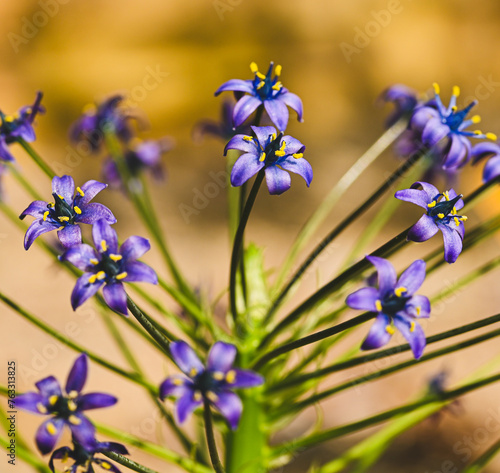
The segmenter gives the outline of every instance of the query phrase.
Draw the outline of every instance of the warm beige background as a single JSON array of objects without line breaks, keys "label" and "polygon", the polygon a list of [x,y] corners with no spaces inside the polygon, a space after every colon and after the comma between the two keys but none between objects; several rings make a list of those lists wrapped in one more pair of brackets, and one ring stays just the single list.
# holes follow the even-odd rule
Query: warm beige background
[{"label": "warm beige background", "polygon": [[[293,178],[293,188],[280,198],[260,195],[250,223],[249,236],[265,247],[267,265],[279,265],[297,230],[330,187],[381,132],[385,112],[373,107],[377,95],[387,86],[398,81],[425,91],[434,80],[440,82],[446,101],[452,86],[460,84],[464,97],[477,96],[485,131],[500,132],[500,65],[498,61],[500,5],[496,2],[383,0],[362,2],[227,0],[202,1],[60,0],[5,0],[0,3],[0,108],[7,113],[31,102],[36,90],[44,90],[47,115],[38,119],[36,149],[54,165],[58,162],[62,172],[71,172],[79,183],[99,176],[99,160],[91,156],[72,166],[67,130],[85,103],[117,91],[128,92],[149,118],[153,127],[143,136],[154,137],[169,135],[176,139],[176,148],[165,157],[170,176],[165,186],[152,186],[163,223],[179,263],[193,283],[215,296],[226,284],[229,253],[225,228],[225,200],[222,192],[186,225],[178,208],[182,204],[192,205],[194,194],[212,180],[208,172],[223,170],[222,144],[210,138],[198,146],[191,141],[192,125],[202,117],[218,117],[220,100],[212,96],[218,85],[231,78],[250,78],[248,64],[254,59],[264,70],[271,59],[283,65],[283,84],[304,99],[305,124],[296,123],[293,112],[288,131],[307,144],[307,157],[314,166],[315,178],[308,192],[300,178]],[[74,314],[68,301],[73,282],[35,246],[27,253],[22,247],[22,234],[0,215],[0,289],[46,321],[73,336],[78,342],[126,367],[116,347],[108,341],[104,326],[90,302]],[[473,457],[497,440],[500,429],[499,387],[493,385],[463,399],[461,416],[445,415],[438,427],[430,421],[404,435],[388,452],[373,472],[433,472],[462,467],[465,456],[462,443],[467,435],[474,437]],[[340,395],[325,404],[326,424],[338,425],[404,402],[423,389],[429,376],[445,367],[455,383],[499,352],[495,341],[360,389],[357,394]],[[1,382],[6,379],[5,359],[17,359],[19,391],[31,389],[34,381],[53,373],[63,381],[76,355],[33,328],[8,309],[2,308]],[[161,443],[166,434],[154,420],[155,410],[136,388],[92,365],[87,389],[115,392],[121,399],[115,408],[95,412],[95,418]],[[497,274],[491,274],[437,307],[425,331],[432,333],[498,312]],[[498,254],[498,245],[492,241],[426,280],[422,292],[431,294],[470,268]],[[324,227],[325,232],[362,199],[366,191],[396,165],[393,156],[387,152],[376,169],[365,175]],[[144,231],[120,195],[106,190],[100,199],[111,207],[119,219],[117,228],[122,238]],[[330,278],[347,247],[364,225],[359,224],[316,266],[321,283]],[[325,445],[297,460],[289,471],[305,471],[313,456],[318,460],[332,458],[361,436]],[[131,334],[127,340],[140,346],[141,360],[154,382],[160,382],[169,367]],[[21,168],[41,193],[49,196],[50,184],[18,148],[14,148]],[[9,177],[5,179],[9,202],[18,214],[31,202]],[[419,212],[404,206],[386,230],[389,237],[413,222]],[[437,239],[425,247],[414,245],[395,259],[401,269],[439,243]],[[471,214],[470,224],[498,210],[497,194]],[[32,438],[40,419],[20,413],[17,421],[27,439]],[[347,58],[341,47],[353,46],[360,29],[371,35],[365,45]],[[312,425],[312,412],[301,417],[285,435],[299,434]],[[470,170],[459,191],[466,193],[479,184],[480,171]],[[23,473],[29,470],[22,463],[11,469],[2,458],[1,471]],[[154,251],[143,259],[162,272],[159,255]],[[177,471],[153,459],[141,459],[160,471]],[[32,28],[29,24],[44,22],[42,5],[51,10],[46,26]],[[317,286],[312,276],[304,284],[302,297]],[[147,78],[153,69],[167,73],[155,82]],[[141,87],[144,80],[153,85],[146,93]]]}]

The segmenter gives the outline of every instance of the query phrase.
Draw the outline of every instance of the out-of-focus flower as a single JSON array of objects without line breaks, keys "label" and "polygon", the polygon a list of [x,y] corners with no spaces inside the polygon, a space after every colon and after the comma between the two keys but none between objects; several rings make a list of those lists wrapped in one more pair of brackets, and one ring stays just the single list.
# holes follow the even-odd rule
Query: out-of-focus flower
[{"label": "out-of-focus flower", "polygon": [[95,428],[88,418],[84,415],[82,411],[114,405],[117,401],[116,397],[102,393],[96,393],[80,394],[87,379],[88,360],[86,354],[82,354],[76,360],[68,376],[65,387],[65,395],[62,391],[59,383],[53,375],[43,379],[35,384],[39,392],[29,392],[16,396],[16,407],[26,410],[33,413],[52,416],[47,420],[43,422],[36,433],[36,444],[42,455],[51,452],[56,444],[65,425],[70,428],[74,439],[83,446],[91,448],[95,443]]},{"label": "out-of-focus flower", "polygon": [[182,341],[178,341],[171,344],[171,354],[176,364],[186,376],[176,375],[168,377],[160,386],[160,397],[163,399],[170,396],[177,398],[176,407],[176,415],[179,423],[183,423],[191,413],[205,401],[216,408],[227,420],[233,430],[237,428],[242,412],[242,402],[232,390],[239,388],[249,388],[263,384],[264,380],[260,375],[251,371],[238,369],[233,367],[237,352],[236,346],[222,342],[216,342],[212,347],[208,355],[206,368],[188,344]]},{"label": "out-of-focus flower", "polygon": [[103,284],[103,296],[109,307],[122,314],[127,315],[127,295],[123,286],[123,282],[147,282],[153,284],[158,284],[157,276],[153,269],[144,263],[136,260],[150,249],[150,245],[147,239],[137,236],[130,236],[119,248],[117,234],[106,220],[102,219],[93,224],[92,233],[95,249],[86,244],[75,245],[69,249],[59,258],[63,261],[68,261],[81,270],[85,272],[77,281],[71,296],[71,303],[74,310],[95,294]]},{"label": "out-of-focus flower", "polygon": [[[128,148],[124,154],[124,159],[129,173],[132,178],[137,177],[144,171],[149,170],[154,178],[161,180],[164,175],[164,170],[161,161],[162,155],[172,149],[173,143],[171,139],[165,137],[157,140],[145,140],[133,139]],[[104,162],[102,170],[103,178],[111,187],[118,188],[123,188],[123,182],[117,164],[111,157]]]},{"label": "out-of-focus flower", "polygon": [[482,178],[484,183],[488,182],[500,176],[500,147],[495,143],[483,142],[475,145],[472,149],[472,153],[473,164],[475,164],[481,160],[489,158],[483,169],[483,174]]},{"label": "out-of-focus flower", "polygon": [[454,189],[440,193],[435,186],[425,182],[418,181],[413,184],[410,189],[401,190],[396,192],[395,197],[401,200],[413,203],[425,209],[427,211],[409,231],[407,239],[416,242],[422,242],[428,240],[440,230],[443,234],[444,246],[444,258],[446,262],[451,263],[455,262],[462,250],[462,242],[464,235],[464,222],[468,218],[463,215],[458,215],[458,210],[462,209],[464,205],[461,195],[457,195]]},{"label": "out-of-focus flower", "polygon": [[275,69],[272,61],[266,75],[259,72],[257,64],[253,61],[249,67],[254,75],[254,80],[248,80],[232,79],[223,84],[215,93],[216,96],[225,91],[233,91],[238,101],[235,106],[233,112],[233,122],[235,127],[242,125],[245,120],[262,104],[271,120],[282,133],[287,127],[289,115],[287,106],[296,111],[299,121],[302,121],[303,110],[302,101],[296,94],[290,93],[287,89],[283,87],[279,78],[281,74],[281,66],[277,65]]},{"label": "out-of-focus flower", "polygon": [[119,95],[114,95],[97,106],[91,104],[85,107],[82,116],[70,127],[70,138],[73,142],[86,141],[94,153],[99,151],[104,141],[105,133],[114,133],[121,140],[126,143],[131,140],[134,134],[129,122],[133,117],[131,113],[120,106],[125,97]]},{"label": "out-of-focus flower", "polygon": [[394,103],[394,111],[386,118],[386,127],[388,128],[395,124],[399,119],[406,115],[409,117],[410,113],[421,103],[418,99],[418,93],[413,89],[402,84],[394,84],[383,91],[379,98],[379,101],[384,102],[390,102]]},{"label": "out-of-focus flower", "polygon": [[71,467],[66,467],[64,471],[71,473],[94,473],[93,464],[98,465],[105,470],[115,473],[121,473],[120,470],[106,459],[96,458],[95,455],[99,453],[112,452],[124,455],[129,455],[126,447],[121,444],[114,442],[101,442],[95,441],[94,445],[86,447],[81,446],[77,441],[73,440],[74,448],[66,447],[62,447],[54,451],[51,456],[49,462],[49,467],[53,473],[55,473],[54,464],[54,460],[60,460],[64,463],[70,458],[75,461]]},{"label": "out-of-focus flower", "polygon": [[15,115],[6,115],[0,110],[0,160],[10,161],[14,161],[14,158],[10,152],[9,145],[21,139],[27,142],[33,142],[36,138],[33,126],[33,121],[38,113],[44,114],[45,110],[41,103],[43,94],[38,92],[33,106],[24,106]]},{"label": "out-of-focus flower", "polygon": [[93,224],[100,219],[104,219],[110,224],[116,223],[116,219],[111,211],[105,205],[90,202],[98,193],[108,186],[95,180],[88,181],[80,187],[75,188],[75,183],[71,176],[65,175],[61,177],[55,176],[52,181],[52,194],[55,202],[34,201],[20,214],[20,219],[24,219],[28,215],[36,217],[27,230],[24,241],[24,246],[27,251],[36,238],[44,233],[57,229],[58,238],[64,247],[68,248],[82,242],[81,231],[78,223]]},{"label": "out-of-focus flower", "polygon": [[270,126],[262,127],[251,126],[254,136],[246,135],[236,135],[226,145],[224,155],[228,149],[236,149],[244,152],[234,164],[231,174],[231,184],[236,187],[241,185],[262,169],[265,169],[266,181],[270,194],[277,195],[281,194],[291,187],[291,177],[286,171],[296,173],[303,177],[309,187],[313,177],[312,168],[308,161],[303,158],[305,147],[300,141],[288,135],[277,134],[275,128]]},{"label": "out-of-focus flower", "polygon": [[367,256],[366,258],[376,267],[378,278],[378,289],[374,287],[365,287],[348,296],[345,303],[351,308],[373,312],[377,314],[376,319],[362,345],[363,350],[378,348],[388,343],[397,328],[409,343],[415,358],[420,358],[426,345],[425,333],[415,319],[430,316],[430,303],[427,297],[415,294],[422,284],[425,278],[425,264],[424,260],[418,260],[411,264],[402,274],[398,280],[393,266],[389,261],[379,257]]}]

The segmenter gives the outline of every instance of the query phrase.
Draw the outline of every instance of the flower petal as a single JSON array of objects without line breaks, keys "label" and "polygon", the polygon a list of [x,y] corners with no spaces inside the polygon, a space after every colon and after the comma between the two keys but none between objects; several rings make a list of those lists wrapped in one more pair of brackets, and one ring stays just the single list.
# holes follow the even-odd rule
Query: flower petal
[{"label": "flower petal", "polygon": [[414,112],[411,118],[410,123],[410,128],[417,130],[422,131],[430,120],[434,118],[439,118],[439,113],[434,108],[428,107],[421,107]]},{"label": "flower petal", "polygon": [[254,175],[265,166],[264,162],[259,161],[257,154],[248,153],[240,156],[237,160],[233,166],[231,173],[231,184],[234,188],[240,186]]},{"label": "flower petal", "polygon": [[81,186],[81,191],[84,193],[83,197],[79,192],[75,197],[75,205],[79,205],[77,206],[88,204],[96,195],[107,187],[107,184],[100,182],[96,180],[89,180]]},{"label": "flower petal", "polygon": [[68,394],[73,391],[80,393],[86,381],[88,368],[88,362],[87,355],[84,353],[75,360],[75,361],[68,376],[65,389]]},{"label": "flower petal", "polygon": [[16,395],[15,400],[15,407],[37,414],[42,414],[38,408],[39,405],[46,406],[47,398],[41,394],[33,392],[27,392],[27,393]]},{"label": "flower petal", "polygon": [[298,95],[288,92],[279,95],[277,100],[280,100],[295,111],[297,114],[298,121],[301,122],[303,121],[303,107],[302,102]]},{"label": "flower petal", "polygon": [[99,203],[90,203],[85,205],[81,210],[83,212],[79,215],[77,215],[76,221],[87,224],[93,224],[100,219],[104,219],[107,223],[112,224],[116,223],[117,219],[109,208]]},{"label": "flower petal", "polygon": [[242,403],[240,399],[235,393],[228,391],[222,391],[217,393],[217,400],[213,404],[217,409],[227,420],[232,430],[235,430],[238,426],[238,425],[243,409]]},{"label": "flower petal", "polygon": [[180,397],[176,403],[176,415],[178,423],[183,424],[190,414],[198,407],[202,405],[202,400],[194,400],[194,391],[190,390]]},{"label": "flower petal", "polygon": [[71,295],[71,302],[73,310],[74,310],[81,305],[87,300],[91,297],[96,294],[99,289],[104,282],[104,281],[97,280],[93,283],[89,283],[88,279],[94,275],[90,273],[86,273],[81,276],[77,281]]},{"label": "flower petal", "polygon": [[50,469],[53,473],[55,472],[54,465],[54,460],[59,459],[70,457],[72,458],[71,454],[72,450],[68,447],[62,447],[60,448],[55,450],[52,454],[49,461],[48,465]]},{"label": "flower petal", "polygon": [[60,243],[66,248],[70,248],[74,246],[82,243],[82,236],[81,231],[79,225],[75,224],[68,224],[63,229],[58,231],[57,233]]},{"label": "flower petal", "polygon": [[408,342],[412,350],[415,359],[419,359],[422,355],[424,349],[426,345],[426,338],[422,328],[418,323],[403,317],[396,315],[394,318],[394,324]]},{"label": "flower petal", "polygon": [[49,204],[45,201],[33,201],[20,215],[19,217],[21,220],[28,215],[39,218],[43,217],[43,215],[48,209],[47,205]]},{"label": "flower petal", "polygon": [[232,137],[226,145],[224,149],[224,155],[226,155],[228,149],[234,149],[242,151],[246,153],[252,153],[258,155],[258,149],[257,145],[254,140],[250,141],[243,139],[248,135],[239,134]]},{"label": "flower petal", "polygon": [[284,150],[285,154],[289,154],[302,153],[305,149],[305,145],[302,143],[297,139],[289,135],[285,135],[282,139],[282,143],[285,142],[286,144]]},{"label": "flower petal", "polygon": [[236,103],[233,112],[233,123],[235,127],[240,126],[257,108],[262,103],[261,100],[251,95],[245,95]]},{"label": "flower petal", "polygon": [[425,214],[417,221],[417,223],[412,226],[408,233],[407,238],[408,240],[416,242],[421,242],[426,241],[436,234],[438,230],[438,227],[435,222],[433,218]]},{"label": "flower petal", "polygon": [[466,159],[468,155],[468,148],[467,146],[468,140],[458,135],[453,134],[451,137],[451,141],[448,153],[446,155],[443,164],[444,169],[451,169],[459,167],[463,164]]},{"label": "flower petal", "polygon": [[313,177],[313,171],[311,166],[309,162],[303,158],[296,159],[292,157],[288,157],[278,165],[285,170],[300,175],[305,181],[308,187],[309,187]]},{"label": "flower petal", "polygon": [[205,370],[204,366],[194,351],[186,342],[182,341],[178,341],[171,343],[170,348],[171,353],[174,360],[178,367],[187,375],[191,377],[193,376],[193,372],[199,373]]},{"label": "flower petal", "polygon": [[284,170],[280,169],[276,166],[270,166],[265,169],[266,180],[269,191],[271,195],[279,195],[286,191],[290,188],[291,184],[291,178],[289,174]]},{"label": "flower petal", "polygon": [[74,181],[72,177],[68,175],[63,175],[65,176],[59,177],[55,176],[52,181],[52,189],[53,193],[63,197],[66,203],[71,206],[73,202],[73,199],[75,191],[75,186]]},{"label": "flower petal", "polygon": [[261,375],[255,372],[248,370],[234,369],[235,377],[233,382],[228,384],[230,388],[247,388],[259,386],[263,384],[265,380]]},{"label": "flower petal", "polygon": [[32,222],[28,228],[25,235],[24,242],[24,246],[25,250],[29,249],[37,237],[47,232],[54,230],[59,227],[48,221],[44,221],[41,219]]},{"label": "flower petal", "polygon": [[73,422],[69,421],[67,425],[70,427],[72,433],[75,438],[84,448],[91,449],[95,446],[95,428],[88,418],[81,414],[73,414],[78,420]]},{"label": "flower petal", "polygon": [[397,279],[397,275],[395,270],[391,263],[387,260],[383,258],[367,255],[366,259],[376,267],[378,277],[379,293],[382,299],[389,293],[391,293],[395,288],[396,283]]},{"label": "flower petal", "polygon": [[397,199],[415,204],[427,210],[428,210],[428,205],[433,199],[429,199],[427,194],[425,191],[418,189],[413,189],[409,188],[411,189],[406,189],[397,191],[394,196]]},{"label": "flower petal", "polygon": [[450,263],[454,263],[457,259],[462,250],[463,245],[461,236],[456,229],[453,229],[446,225],[439,225],[439,229],[440,229],[443,235],[444,245],[444,258],[446,262]]},{"label": "flower petal", "polygon": [[118,402],[118,399],[114,396],[108,394],[102,393],[88,393],[83,395],[78,398],[78,410],[87,410],[112,406]]},{"label": "flower petal", "polygon": [[35,436],[36,443],[39,450],[42,454],[47,454],[51,452],[55,446],[61,434],[64,424],[63,419],[57,418],[51,418],[42,423],[38,429]]},{"label": "flower petal", "polygon": [[270,141],[269,137],[273,135],[277,136],[277,130],[272,126],[251,126],[251,130],[252,129],[263,150]]},{"label": "flower petal", "polygon": [[253,81],[251,80],[231,79],[220,86],[215,92],[215,96],[218,96],[221,92],[226,91],[234,91],[245,92],[250,94],[254,94]]},{"label": "flower petal", "polygon": [[354,309],[374,312],[378,312],[378,309],[376,307],[376,301],[380,300],[380,296],[379,292],[376,288],[372,287],[365,287],[349,295],[346,299],[346,304],[350,307]]},{"label": "flower petal", "polygon": [[214,371],[219,371],[225,373],[231,369],[234,363],[237,354],[237,350],[235,346],[231,344],[226,343],[219,341],[212,346],[208,355],[207,362],[207,369]]},{"label": "flower petal", "polygon": [[122,282],[107,283],[103,289],[103,296],[106,302],[110,308],[124,315],[128,315],[127,306],[127,295],[123,286]]},{"label": "flower petal", "polygon": [[496,155],[500,155],[500,147],[495,143],[487,141],[483,141],[474,145],[471,150],[471,155],[473,160],[473,164],[475,164],[480,160],[487,157],[491,157]]},{"label": "flower petal", "polygon": [[433,185],[429,183],[422,181],[415,181],[411,186],[412,190],[416,188],[421,187],[423,191],[427,194],[428,198],[428,202],[430,202],[440,194],[439,190]]},{"label": "flower petal", "polygon": [[409,315],[415,318],[427,318],[430,316],[431,308],[430,301],[426,296],[420,295],[415,295],[408,301],[405,307],[404,311]]},{"label": "flower petal", "polygon": [[413,295],[420,287],[425,279],[426,273],[426,265],[425,261],[421,260],[416,260],[402,273],[397,283],[397,287],[405,287],[407,292],[406,295]]},{"label": "flower petal", "polygon": [[54,395],[58,396],[62,395],[61,387],[57,379],[53,376],[49,376],[35,383],[35,385],[39,391],[44,397],[48,398]]},{"label": "flower petal", "polygon": [[110,253],[118,253],[118,240],[116,232],[105,219],[101,219],[94,223],[92,229],[92,233],[94,244],[97,249],[101,249],[101,242],[105,241],[108,249]]},{"label": "flower petal", "polygon": [[154,270],[150,267],[144,263],[138,261],[134,261],[126,264],[124,268],[128,275],[121,281],[126,282],[145,282],[153,284],[158,284],[158,279],[156,274]]},{"label": "flower petal", "polygon": [[162,382],[159,388],[159,393],[160,399],[164,400],[167,397],[171,396],[176,397],[180,397],[184,395],[189,391],[193,391],[193,384],[191,380],[181,375],[174,375],[167,378]]},{"label": "flower petal", "polygon": [[95,250],[90,245],[86,244],[80,244],[72,247],[67,250],[64,254],[59,257],[60,261],[68,261],[76,267],[81,270],[87,272],[91,270],[96,267],[90,261],[98,259]]},{"label": "flower petal", "polygon": [[376,318],[370,330],[361,347],[362,350],[375,349],[380,347],[388,343],[391,337],[391,333],[387,331],[387,328],[390,324],[390,318],[385,314],[379,314]]},{"label": "flower petal", "polygon": [[486,164],[483,169],[483,174],[482,178],[484,183],[488,182],[494,179],[500,175],[500,156],[496,156],[488,160]]},{"label": "flower petal", "polygon": [[150,250],[151,246],[149,240],[145,238],[138,236],[131,236],[124,241],[120,248],[120,254],[122,255],[124,262],[134,261],[143,256],[146,252]]},{"label": "flower petal", "polygon": [[264,106],[272,122],[275,124],[279,131],[283,132],[286,128],[288,123],[289,113],[286,104],[278,99],[269,99],[264,101]]},{"label": "flower petal", "polygon": [[424,128],[422,132],[422,141],[425,145],[429,147],[433,147],[450,133],[450,128],[446,125],[442,123],[440,119],[436,118],[431,118],[427,123]]}]

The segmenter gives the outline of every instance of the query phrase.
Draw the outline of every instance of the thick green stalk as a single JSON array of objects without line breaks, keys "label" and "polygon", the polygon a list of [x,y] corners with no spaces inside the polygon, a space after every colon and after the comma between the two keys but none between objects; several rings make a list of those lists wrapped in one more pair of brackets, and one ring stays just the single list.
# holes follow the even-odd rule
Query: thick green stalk
[{"label": "thick green stalk", "polygon": [[472,463],[465,468],[461,473],[479,473],[483,471],[483,470],[488,464],[500,451],[500,440],[496,441],[491,447]]},{"label": "thick green stalk", "polygon": [[104,455],[118,463],[136,472],[141,473],[158,473],[158,472],[136,462],[122,455],[115,452],[108,451],[104,451],[103,454]]},{"label": "thick green stalk", "polygon": [[217,473],[225,473],[225,471],[218,454],[213,427],[212,416],[209,403],[205,398],[204,403],[204,416],[205,430],[207,442],[207,445],[212,464],[216,472]]}]

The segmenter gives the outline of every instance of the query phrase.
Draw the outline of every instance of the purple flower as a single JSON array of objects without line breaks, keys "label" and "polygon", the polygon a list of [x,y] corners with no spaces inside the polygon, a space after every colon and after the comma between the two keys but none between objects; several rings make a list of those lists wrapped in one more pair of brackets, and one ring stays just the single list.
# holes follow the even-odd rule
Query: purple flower
[{"label": "purple flower", "polygon": [[466,130],[470,126],[480,122],[480,118],[477,114],[469,119],[465,118],[477,101],[474,101],[462,110],[457,109],[456,102],[460,92],[459,87],[455,86],[448,107],[444,106],[439,95],[440,91],[439,86],[434,82],[435,99],[424,106],[417,108],[410,119],[410,129],[417,132],[423,145],[428,148],[435,159],[439,160],[444,169],[457,169],[463,167],[471,158],[471,146],[469,138],[488,139],[496,140],[496,136],[492,133],[483,133],[479,130],[473,131]]},{"label": "purple flower", "polygon": [[[172,140],[165,137],[161,139],[142,141],[138,139],[132,141],[129,149],[125,152],[124,157],[129,172],[132,177],[138,177],[142,171],[149,169],[154,177],[158,179],[162,178],[164,174],[161,158],[163,154],[169,151],[173,146]],[[109,157],[104,163],[102,171],[104,180],[109,183],[111,187],[118,188],[123,188],[122,179],[115,161]]]},{"label": "purple flower", "polygon": [[483,170],[483,174],[482,178],[484,183],[488,182],[500,176],[500,147],[495,143],[483,142],[475,145],[472,149],[472,153],[473,165],[485,158],[489,158]]},{"label": "purple flower", "polygon": [[274,65],[272,61],[266,75],[259,72],[256,63],[252,61],[250,68],[252,72],[255,76],[253,80],[248,80],[232,79],[225,83],[215,92],[215,97],[224,91],[233,91],[238,101],[234,108],[233,115],[233,122],[235,127],[239,126],[262,104],[271,120],[280,131],[284,131],[287,127],[289,115],[287,105],[297,112],[299,122],[302,121],[303,109],[302,102],[300,98],[283,87],[279,79],[282,67],[278,64],[274,69],[274,77],[273,72]]},{"label": "purple flower", "polygon": [[74,448],[62,447],[54,451],[51,456],[49,463],[49,467],[53,473],[55,472],[54,467],[54,460],[60,460],[64,463],[69,458],[75,461],[72,466],[65,468],[65,472],[74,473],[80,472],[83,473],[94,473],[93,464],[98,465],[105,470],[117,473],[121,473],[119,469],[111,463],[107,459],[95,458],[96,453],[112,452],[124,455],[128,455],[127,449],[121,444],[114,442],[102,442],[94,441],[94,445],[85,447],[81,445],[73,439]]},{"label": "purple flower", "polygon": [[[428,240],[440,230],[443,234],[444,246],[444,258],[446,262],[451,263],[455,262],[462,250],[462,242],[464,235],[464,226],[463,222],[468,219],[465,215],[457,215],[457,211],[463,208],[464,204],[462,199],[462,195],[457,195],[454,189],[441,193],[432,185],[428,183],[419,181],[412,184],[410,189],[401,190],[396,192],[395,197],[401,200],[413,203],[425,209],[427,211],[409,231],[406,239],[417,242],[422,242]],[[423,189],[416,189],[419,187]]]},{"label": "purple flower", "polygon": [[75,440],[85,447],[92,447],[94,443],[95,428],[82,411],[111,406],[118,402],[115,397],[107,394],[99,393],[81,394],[87,375],[88,362],[86,354],[82,354],[76,360],[68,376],[65,387],[65,393],[62,392],[59,382],[52,376],[43,379],[35,384],[39,392],[28,392],[15,397],[16,406],[33,413],[51,416],[48,420],[44,421],[39,428],[35,438],[38,448],[43,455],[52,451],[58,440],[65,425],[69,427]]},{"label": "purple flower", "polygon": [[270,126],[258,127],[252,126],[255,137],[247,135],[236,135],[226,145],[224,155],[228,149],[236,149],[244,152],[234,164],[231,174],[231,185],[240,186],[263,168],[265,169],[266,181],[270,194],[277,195],[281,194],[291,187],[291,177],[285,170],[298,174],[303,177],[309,187],[313,177],[312,168],[308,161],[303,158],[305,147],[300,141],[288,135],[276,134],[275,128]]},{"label": "purple flower", "polygon": [[418,99],[418,95],[416,91],[402,84],[394,84],[383,91],[379,98],[380,101],[394,103],[394,111],[386,118],[386,127],[388,128],[395,124],[399,119],[406,115],[409,115],[420,103]]},{"label": "purple flower", "polygon": [[425,263],[422,259],[415,261],[403,272],[398,280],[393,266],[389,261],[379,257],[367,256],[366,258],[375,266],[378,274],[378,289],[374,287],[365,287],[348,296],[345,303],[351,308],[373,312],[377,314],[376,319],[362,345],[363,350],[379,348],[387,343],[395,332],[396,327],[408,342],[416,359],[420,358],[426,345],[426,339],[422,329],[415,319],[430,316],[430,303],[427,297],[415,294],[425,279]]},{"label": "purple flower", "polygon": [[247,388],[261,385],[265,380],[259,375],[251,371],[233,368],[237,352],[236,346],[222,342],[216,342],[209,351],[206,368],[188,344],[182,341],[178,341],[171,344],[171,354],[176,364],[186,376],[176,375],[168,377],[160,386],[160,396],[162,400],[169,395],[177,398],[176,407],[176,415],[179,423],[183,423],[191,413],[205,401],[219,411],[227,420],[232,430],[237,428],[242,411],[242,404],[239,398],[232,390],[238,388]]},{"label": "purple flower", "polygon": [[98,193],[108,186],[95,180],[88,181],[80,187],[75,188],[75,183],[71,176],[65,175],[61,177],[54,177],[52,181],[52,194],[55,202],[34,201],[20,214],[20,219],[24,219],[28,215],[36,217],[27,230],[24,241],[24,246],[27,251],[36,238],[44,233],[57,229],[58,238],[64,247],[68,248],[74,245],[81,243],[82,239],[79,223],[92,224],[100,219],[104,219],[109,223],[115,223],[116,219],[111,211],[104,205],[90,202]]},{"label": "purple flower", "polygon": [[124,98],[122,95],[114,95],[109,98],[99,105],[97,107],[91,104],[85,107],[83,114],[71,127],[70,132],[70,139],[75,142],[82,140],[87,142],[90,146],[93,153],[98,152],[104,141],[104,136],[105,132],[113,133],[124,142],[128,142],[133,136],[133,131],[130,126],[129,121],[132,116],[129,112],[123,110],[120,105]]},{"label": "purple flower", "polygon": [[92,232],[93,241],[96,249],[87,244],[81,244],[71,247],[59,258],[63,261],[68,261],[84,273],[77,281],[71,296],[71,303],[74,310],[95,294],[103,284],[103,296],[109,307],[122,314],[127,315],[127,295],[123,286],[123,282],[148,282],[152,284],[158,284],[157,275],[151,267],[136,260],[150,249],[150,245],[147,239],[137,236],[130,236],[119,248],[117,234],[105,219],[100,219],[93,225]]},{"label": "purple flower", "polygon": [[36,138],[35,133],[32,125],[35,118],[38,113],[44,113],[45,109],[41,104],[43,94],[38,91],[34,104],[31,106],[22,107],[19,112],[13,115],[4,115],[0,110],[0,160],[10,161],[14,161],[14,158],[10,152],[9,145],[21,139],[32,143]]}]

